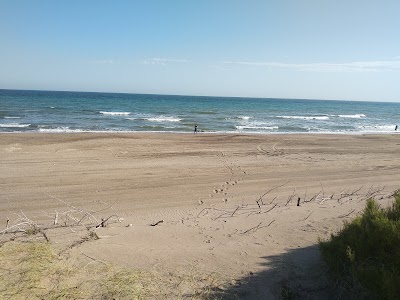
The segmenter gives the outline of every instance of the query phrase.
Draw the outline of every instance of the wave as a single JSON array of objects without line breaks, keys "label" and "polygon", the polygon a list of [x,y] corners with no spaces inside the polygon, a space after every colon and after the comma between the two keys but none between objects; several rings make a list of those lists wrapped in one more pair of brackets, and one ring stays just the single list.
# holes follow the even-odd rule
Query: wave
[{"label": "wave", "polygon": [[105,115],[120,116],[122,115],[123,116],[132,114],[129,112],[119,112],[105,111],[101,111],[98,113]]},{"label": "wave", "polygon": [[243,120],[248,120],[252,117],[248,116],[239,116],[236,118]]},{"label": "wave", "polygon": [[217,112],[211,111],[191,111],[191,113],[197,114],[212,115],[217,114]]},{"label": "wave", "polygon": [[121,131],[111,130],[100,130],[80,129],[76,129],[78,128],[72,129],[67,126],[60,126],[62,127],[52,128],[40,128],[39,127],[38,132],[47,133],[102,133],[115,132],[119,132]]},{"label": "wave", "polygon": [[353,115],[338,115],[338,117],[345,118],[364,118],[367,116],[364,114],[355,114]]},{"label": "wave", "polygon": [[276,130],[280,128],[277,126],[248,126],[242,125],[238,125],[237,124],[236,129],[240,130],[244,130],[248,129],[253,130]]},{"label": "wave", "polygon": [[180,118],[172,117],[158,116],[160,117],[155,117],[145,118],[145,120],[153,122],[180,122],[181,120]]},{"label": "wave", "polygon": [[396,125],[365,125],[363,126],[357,126],[357,130],[358,129],[363,132],[391,132],[395,131],[395,129]]},{"label": "wave", "polygon": [[20,119],[20,117],[6,116],[5,115],[4,119]]},{"label": "wave", "polygon": [[31,124],[24,124],[14,123],[10,123],[8,124],[0,124],[0,127],[3,128],[25,128],[31,126]]},{"label": "wave", "polygon": [[290,119],[294,119],[311,120],[329,120],[329,117],[327,116],[277,116],[277,118]]}]

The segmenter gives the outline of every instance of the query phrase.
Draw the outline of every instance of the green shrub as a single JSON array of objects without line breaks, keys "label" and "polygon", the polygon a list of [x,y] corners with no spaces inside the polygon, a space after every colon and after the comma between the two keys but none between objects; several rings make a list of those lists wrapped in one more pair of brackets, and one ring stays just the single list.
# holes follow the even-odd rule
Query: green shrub
[{"label": "green shrub", "polygon": [[339,277],[341,286],[356,298],[399,299],[400,291],[400,193],[396,193],[394,202],[391,208],[385,209],[380,208],[376,201],[372,199],[368,200],[362,216],[358,217],[350,223],[345,223],[344,228],[336,235],[332,235],[329,241],[320,241],[320,248],[323,256],[328,265]]}]

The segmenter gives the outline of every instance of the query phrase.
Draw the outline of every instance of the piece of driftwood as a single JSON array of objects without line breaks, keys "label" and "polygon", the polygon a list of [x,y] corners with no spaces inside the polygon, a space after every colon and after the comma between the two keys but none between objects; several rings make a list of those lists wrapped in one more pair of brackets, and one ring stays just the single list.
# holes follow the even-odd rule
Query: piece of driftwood
[{"label": "piece of driftwood", "polygon": [[264,196],[265,196],[272,191],[279,188],[284,186],[288,183],[290,182],[288,180],[287,182],[278,186],[276,186],[272,188],[260,196],[258,200],[257,201],[256,199],[257,205],[260,200],[261,202]]},{"label": "piece of driftwood", "polygon": [[161,221],[158,221],[154,223],[150,224],[150,226],[156,226],[164,222],[164,220],[159,220]]},{"label": "piece of driftwood", "polygon": [[338,218],[343,218],[348,216],[354,212],[355,210],[356,209],[352,209],[349,213],[339,216]]},{"label": "piece of driftwood", "polygon": [[310,214],[303,220],[305,221],[310,217],[314,210],[310,212]]}]

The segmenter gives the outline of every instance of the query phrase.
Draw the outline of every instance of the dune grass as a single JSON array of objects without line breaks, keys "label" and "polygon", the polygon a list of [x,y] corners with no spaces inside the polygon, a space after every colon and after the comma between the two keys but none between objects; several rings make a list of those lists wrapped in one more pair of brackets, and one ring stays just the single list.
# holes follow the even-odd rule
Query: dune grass
[{"label": "dune grass", "polygon": [[399,299],[400,291],[400,193],[399,191],[394,194],[394,201],[391,207],[386,209],[380,208],[377,202],[372,199],[368,200],[365,208],[363,214],[351,222],[345,223],[344,227],[338,234],[334,235],[327,241],[320,241],[320,248],[323,256],[328,265],[333,271],[337,275],[339,286],[347,296],[359,299],[365,298],[372,299]]},{"label": "dune grass", "polygon": [[207,276],[195,274],[185,275],[170,274],[170,276],[124,268],[116,267],[101,261],[97,261],[86,257],[70,257],[66,255],[60,256],[54,248],[51,243],[34,241],[26,242],[9,241],[0,247],[0,299],[214,299],[212,290],[222,284],[218,277],[211,274]]},{"label": "dune grass", "polygon": [[90,264],[78,260],[74,261],[58,256],[49,242],[7,242],[0,249],[0,298],[9,299],[130,299],[143,299],[143,293],[138,282],[146,276],[131,270],[119,270],[103,263],[96,263]]}]

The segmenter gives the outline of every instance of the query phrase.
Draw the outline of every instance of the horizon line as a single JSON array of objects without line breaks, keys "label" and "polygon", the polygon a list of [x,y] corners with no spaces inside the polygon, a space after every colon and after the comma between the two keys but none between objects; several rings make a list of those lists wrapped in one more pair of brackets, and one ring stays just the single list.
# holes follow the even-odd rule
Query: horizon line
[{"label": "horizon line", "polygon": [[314,98],[301,98],[271,97],[267,97],[245,96],[226,96],[204,95],[199,95],[177,94],[161,94],[151,93],[129,92],[115,92],[93,91],[88,91],[66,90],[51,90],[43,89],[45,90],[39,89],[16,89],[0,88],[0,90],[11,91],[16,91],[49,92],[59,92],[82,93],[87,93],[110,94],[117,94],[140,95],[145,95],[166,96],[189,97],[201,97],[224,98],[229,98],[252,99],[258,99],[263,100],[261,99],[269,100],[267,99],[284,100],[294,100],[317,101],[330,101],[353,102],[362,102],[385,103],[400,103],[400,101],[392,101],[386,100],[382,101],[372,100],[362,100],[340,99],[330,99],[324,98],[326,99]]}]

